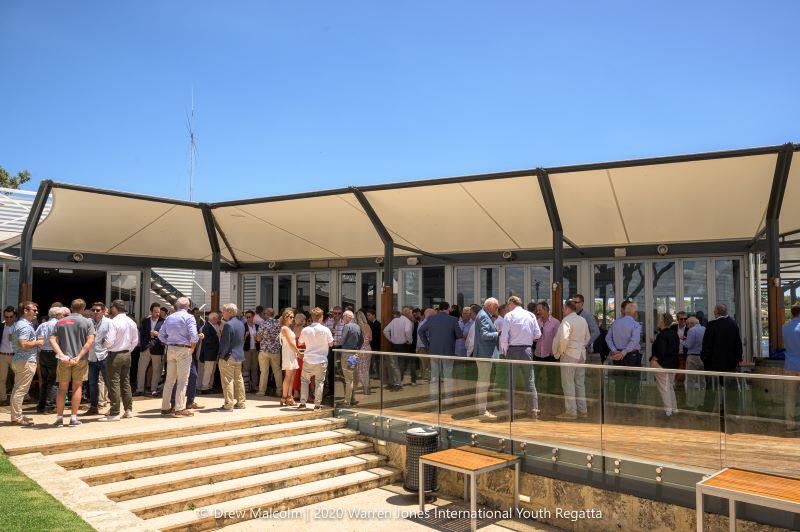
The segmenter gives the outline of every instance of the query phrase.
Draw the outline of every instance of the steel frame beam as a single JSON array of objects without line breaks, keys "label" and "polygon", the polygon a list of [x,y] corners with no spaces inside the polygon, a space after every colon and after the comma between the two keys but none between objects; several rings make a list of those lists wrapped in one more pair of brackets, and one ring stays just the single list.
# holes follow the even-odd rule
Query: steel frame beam
[{"label": "steel frame beam", "polygon": [[779,226],[781,209],[791,166],[794,149],[793,144],[785,144],[778,155],[766,214],[765,233],[767,244],[767,262],[766,266],[768,289],[768,315],[770,339],[770,352],[782,347],[783,343],[781,330],[785,315],[783,293],[780,278],[780,235]]},{"label": "steel frame beam", "polygon": [[221,253],[216,231],[215,222],[210,206],[207,204],[200,204],[212,253],[211,268],[211,293],[210,302],[212,311],[219,311]]},{"label": "steel frame beam", "polygon": [[40,218],[42,214],[53,185],[52,180],[44,180],[40,182],[35,198],[33,201],[20,238],[20,263],[19,286],[19,302],[31,300],[32,296],[33,268],[33,238]]},{"label": "steel frame beam", "polygon": [[540,168],[536,172],[539,183],[542,196],[551,226],[553,238],[552,300],[551,311],[557,319],[562,319],[563,281],[563,263],[564,253],[563,246],[565,241],[563,233],[563,229],[557,207],[548,172]]},{"label": "steel frame beam", "polygon": [[232,265],[235,269],[239,269],[239,263],[234,251],[228,240],[226,235],[220,226],[213,214],[213,209],[211,215],[213,219],[214,225],[218,233],[229,252],[232,260]]}]

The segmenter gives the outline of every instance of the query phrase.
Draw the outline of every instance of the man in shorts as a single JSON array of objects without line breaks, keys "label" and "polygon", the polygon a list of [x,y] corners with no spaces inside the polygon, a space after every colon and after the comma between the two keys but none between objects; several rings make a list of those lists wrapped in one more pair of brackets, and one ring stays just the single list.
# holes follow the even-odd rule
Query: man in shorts
[{"label": "man in shorts", "polygon": [[77,299],[71,303],[71,313],[57,322],[50,338],[50,342],[56,354],[57,361],[56,379],[58,383],[57,406],[57,416],[54,426],[59,427],[63,426],[63,416],[67,392],[72,381],[71,414],[69,426],[76,426],[82,424],[77,418],[82,392],[82,383],[88,378],[88,355],[93,345],[95,334],[94,323],[83,315],[86,305],[85,300]]}]

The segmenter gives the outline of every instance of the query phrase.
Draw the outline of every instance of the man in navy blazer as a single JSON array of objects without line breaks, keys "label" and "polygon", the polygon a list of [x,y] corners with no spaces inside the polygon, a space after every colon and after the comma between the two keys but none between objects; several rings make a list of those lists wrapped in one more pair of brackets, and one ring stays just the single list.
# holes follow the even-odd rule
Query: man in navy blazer
[{"label": "man in navy blazer", "polygon": [[[422,346],[427,349],[428,354],[455,356],[455,343],[457,339],[463,338],[463,333],[459,325],[457,318],[449,314],[449,304],[442,301],[439,305],[439,312],[427,318],[423,324],[418,327],[418,337]],[[431,368],[430,385],[438,384],[440,376],[443,372],[444,395],[443,400],[451,399],[451,392],[453,372],[453,360],[431,360]],[[439,388],[432,386],[431,395],[434,395],[434,388]]]},{"label": "man in navy blazer", "polygon": [[224,405],[218,410],[230,413],[234,408],[241,409],[245,408],[245,400],[244,383],[242,375],[242,364],[245,358],[244,353],[245,326],[237,316],[238,312],[237,305],[228,302],[222,309],[225,322],[220,336],[219,359],[219,367],[223,391]]},{"label": "man in navy blazer", "polygon": [[[483,307],[478,314],[473,326],[475,330],[473,357],[478,358],[499,359],[499,351],[498,347],[499,333],[494,323],[493,316],[497,313],[499,306],[498,300],[494,298],[487,298],[484,302]],[[491,381],[491,376],[494,363],[488,362],[476,362],[478,375],[478,381],[476,387],[476,405],[478,414],[486,421],[495,421],[498,417],[487,409],[487,396]]]}]

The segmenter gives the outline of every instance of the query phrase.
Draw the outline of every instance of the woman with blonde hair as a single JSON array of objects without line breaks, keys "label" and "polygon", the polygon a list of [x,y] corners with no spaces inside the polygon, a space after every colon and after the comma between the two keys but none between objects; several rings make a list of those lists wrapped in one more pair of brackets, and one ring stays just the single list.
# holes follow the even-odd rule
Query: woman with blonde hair
[{"label": "woman with blonde hair", "polygon": [[299,369],[298,359],[302,359],[302,355],[300,352],[296,342],[296,336],[291,327],[294,323],[294,309],[288,308],[282,312],[279,322],[281,328],[279,339],[281,346],[281,367],[285,372],[282,388],[282,393],[281,406],[295,406],[292,391],[295,372]]},{"label": "woman with blonde hair", "polygon": [[[299,343],[299,338],[302,331],[307,325],[307,316],[302,312],[296,312],[294,315],[294,323],[291,327],[294,334],[297,339],[296,342],[298,348],[305,347]],[[301,383],[301,379],[300,379],[303,362],[302,357],[298,357],[298,367],[294,374],[294,378],[292,380],[292,386],[290,396],[294,397],[295,391],[299,399]]]},{"label": "woman with blonde hair", "polygon": [[371,391],[369,370],[370,368],[371,350],[372,332],[370,325],[363,310],[359,309],[357,313],[355,320],[357,324],[361,329],[363,340],[361,348],[363,352],[359,354],[356,368],[357,382],[362,385],[364,395],[369,395]]}]

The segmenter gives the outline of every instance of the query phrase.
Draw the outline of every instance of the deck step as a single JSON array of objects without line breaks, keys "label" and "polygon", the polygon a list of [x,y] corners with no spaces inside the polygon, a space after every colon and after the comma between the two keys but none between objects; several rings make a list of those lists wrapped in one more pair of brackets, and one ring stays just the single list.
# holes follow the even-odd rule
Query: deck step
[{"label": "deck step", "polygon": [[344,442],[292,451],[285,454],[276,454],[247,458],[240,460],[182,470],[99,485],[95,487],[110,499],[116,501],[122,501],[235,479],[242,477],[286,469],[333,459],[373,452],[372,443],[358,440]]},{"label": "deck step", "polygon": [[[278,416],[270,415],[212,423],[202,423],[198,422],[177,424],[168,431],[160,430],[137,432],[130,432],[126,430],[121,430],[113,435],[74,441],[55,443],[39,443],[28,446],[5,449],[8,455],[18,455],[38,452],[46,455],[135,443],[168,439],[185,436],[218,432],[304,420],[331,417],[332,412],[329,408],[318,410],[310,410]],[[129,425],[121,423],[117,426],[127,429]]]},{"label": "deck step", "polygon": [[176,454],[192,451],[205,450],[249,442],[260,441],[341,428],[347,424],[345,420],[333,418],[318,418],[267,425],[262,425],[237,429],[157,440],[53,454],[49,458],[66,469],[75,469]]},{"label": "deck step", "polygon": [[257,474],[210,484],[163,493],[130,500],[120,503],[123,507],[144,519],[148,519],[179,512],[193,508],[207,506],[272,491],[375,468],[384,465],[386,458],[375,454],[363,454],[308,464],[272,472]]},{"label": "deck step", "polygon": [[239,522],[258,518],[262,513],[290,509],[382,486],[397,480],[400,476],[400,470],[388,467],[378,467],[367,470],[351,473],[275,490],[259,494],[153,518],[145,521],[147,528],[165,531],[196,531],[213,529]]},{"label": "deck step", "polygon": [[158,456],[90,467],[75,470],[78,477],[88,484],[95,485],[192,468],[201,465],[209,465],[230,462],[250,457],[269,455],[352,440],[359,438],[359,432],[348,429],[335,429],[259,441],[231,445],[224,447],[185,452],[175,455]]}]

